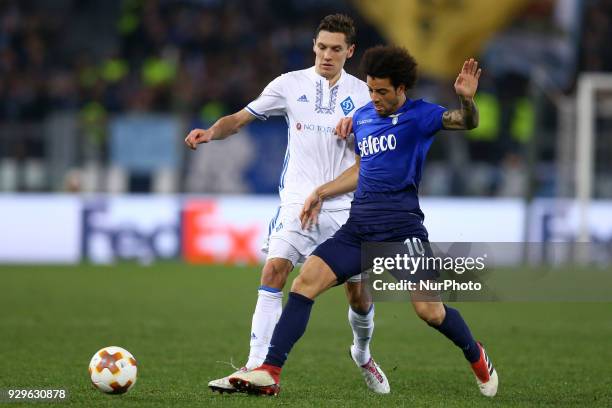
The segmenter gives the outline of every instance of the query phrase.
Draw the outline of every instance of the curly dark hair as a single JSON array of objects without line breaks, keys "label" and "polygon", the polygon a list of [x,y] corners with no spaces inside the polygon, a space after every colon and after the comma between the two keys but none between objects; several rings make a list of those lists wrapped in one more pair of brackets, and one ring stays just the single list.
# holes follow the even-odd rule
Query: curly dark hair
[{"label": "curly dark hair", "polygon": [[320,31],[326,31],[334,33],[342,33],[345,35],[345,39],[348,46],[355,44],[356,33],[356,29],[352,18],[343,14],[332,14],[324,17],[321,21],[315,33],[315,39],[317,38]]},{"label": "curly dark hair", "polygon": [[407,89],[411,89],[415,85],[417,78],[417,64],[415,60],[405,48],[397,46],[384,46],[380,45],[368,49],[364,54],[361,61],[361,69],[363,73],[369,76],[377,78],[389,78],[392,85],[396,88],[403,84]]}]

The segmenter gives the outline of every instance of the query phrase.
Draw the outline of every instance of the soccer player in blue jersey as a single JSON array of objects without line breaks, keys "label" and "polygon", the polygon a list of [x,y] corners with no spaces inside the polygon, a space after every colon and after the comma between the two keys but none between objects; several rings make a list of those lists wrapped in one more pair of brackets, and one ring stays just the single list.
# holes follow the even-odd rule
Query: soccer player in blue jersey
[{"label": "soccer player in blue jersey", "polygon": [[[405,49],[393,46],[379,46],[370,49],[363,55],[362,68],[366,75],[371,101],[354,114],[352,126],[355,136],[356,163],[334,180],[317,188],[305,202],[301,217],[304,228],[316,222],[323,200],[356,189],[348,221],[329,239],[317,247],[293,282],[289,299],[274,331],[267,357],[263,365],[253,371],[230,378],[230,382],[240,389],[262,394],[277,394],[280,390],[280,373],[289,352],[305,331],[314,300],[319,294],[361,272],[361,243],[366,242],[403,242],[407,239],[428,242],[428,234],[423,224],[424,217],[419,205],[418,190],[425,158],[435,133],[442,129],[472,129],[478,125],[478,113],[474,100],[481,72],[475,59],[466,60],[454,84],[455,90],[461,101],[461,109],[452,110],[421,100],[410,100],[406,93],[416,82],[416,62]],[[413,296],[412,303],[417,315],[459,347],[470,364],[482,395],[492,397],[496,394],[498,385],[497,373],[481,344],[475,341],[468,327],[457,310],[437,301],[423,301]],[[341,125],[340,133],[345,133],[351,128],[351,122]]]},{"label": "soccer player in blue jersey", "polygon": [[[250,349],[248,361],[238,371],[243,372],[260,366],[265,359],[274,328],[282,312],[283,288],[290,272],[307,258],[318,245],[333,235],[348,220],[352,193],[340,195],[325,201],[317,227],[305,232],[301,227],[300,214],[309,193],[322,183],[335,179],[354,164],[353,140],[340,140],[332,131],[342,118],[351,117],[357,108],[369,101],[367,84],[346,72],[343,68],[347,60],[352,57],[355,47],[356,30],[352,18],[341,14],[333,14],[323,18],[315,32],[313,43],[315,62],[311,68],[285,73],[273,80],[254,101],[237,113],[223,117],[208,129],[193,129],[184,141],[193,150],[200,144],[227,138],[255,119],[266,120],[268,116],[281,115],[285,117],[288,127],[288,144],[279,189],[281,206],[270,223],[269,234],[265,244],[266,260],[263,270],[250,332]],[[360,275],[346,281],[346,291],[349,302],[348,318],[353,334],[351,356],[370,390],[377,393],[389,393],[390,386],[384,373],[372,357],[369,347],[374,329],[374,306],[362,287]],[[213,391],[232,393],[237,391],[228,380],[233,374],[209,381],[208,387]]]}]

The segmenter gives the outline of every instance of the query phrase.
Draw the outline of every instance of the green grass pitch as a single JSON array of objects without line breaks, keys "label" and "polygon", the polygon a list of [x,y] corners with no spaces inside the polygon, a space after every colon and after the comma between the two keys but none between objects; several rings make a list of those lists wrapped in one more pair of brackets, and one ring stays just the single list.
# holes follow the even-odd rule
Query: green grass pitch
[{"label": "green grass pitch", "polygon": [[[141,406],[154,407],[231,406],[466,406],[555,406],[612,406],[612,305],[608,303],[456,303],[477,338],[484,342],[500,374],[500,389],[493,401],[481,396],[462,354],[447,339],[418,320],[407,303],[378,303],[376,311],[376,327],[372,347],[373,354],[388,376],[392,394],[383,396],[370,394],[347,352],[352,337],[346,318],[347,308],[343,290],[337,287],[316,300],[308,330],[291,354],[283,373],[282,390],[277,398],[212,394],[206,387],[208,380],[229,374],[231,368],[219,361],[245,362],[248,349],[250,323],[259,279],[258,268],[188,266],[180,263],[167,263],[144,267],[128,264],[110,267],[98,266],[4,266],[0,268],[0,388],[68,388],[71,399],[54,406],[102,407]],[[111,345],[122,346],[134,354],[139,364],[139,379],[133,390],[122,396],[104,395],[91,387],[87,371],[89,359],[98,348]]]}]

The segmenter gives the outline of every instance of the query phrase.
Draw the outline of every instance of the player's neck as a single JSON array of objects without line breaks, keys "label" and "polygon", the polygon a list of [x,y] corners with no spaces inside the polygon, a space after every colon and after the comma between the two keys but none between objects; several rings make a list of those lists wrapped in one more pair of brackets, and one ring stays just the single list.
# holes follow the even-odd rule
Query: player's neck
[{"label": "player's neck", "polygon": [[407,98],[405,94],[401,94],[398,100],[398,103],[394,108],[392,112],[390,112],[390,116],[392,114],[395,114],[399,109],[403,107],[407,100]]},{"label": "player's neck", "polygon": [[333,79],[328,79],[329,86],[330,88],[334,86],[337,83],[341,76],[341,72],[339,72],[339,73],[332,78]]},{"label": "player's neck", "polygon": [[334,86],[338,81],[340,78],[342,74],[342,70],[341,70],[331,78],[325,76],[318,72],[318,71],[315,67],[315,72],[320,76],[321,76],[327,80],[330,88]]}]

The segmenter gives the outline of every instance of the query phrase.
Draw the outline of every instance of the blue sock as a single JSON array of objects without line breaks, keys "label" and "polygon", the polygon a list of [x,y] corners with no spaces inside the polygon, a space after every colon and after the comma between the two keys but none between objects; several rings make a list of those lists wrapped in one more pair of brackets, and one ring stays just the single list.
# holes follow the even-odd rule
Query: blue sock
[{"label": "blue sock", "polygon": [[466,359],[471,363],[478,361],[480,357],[480,350],[473,337],[467,325],[461,316],[458,310],[444,305],[446,311],[446,315],[444,320],[440,326],[432,326],[443,334],[462,350]]},{"label": "blue sock", "polygon": [[290,292],[288,297],[288,301],[283,309],[282,314],[274,330],[266,359],[264,364],[282,367],[286,361],[287,357],[293,346],[301,337],[304,333],[307,326],[310,314],[314,301],[298,293]]}]

